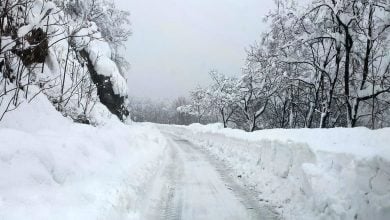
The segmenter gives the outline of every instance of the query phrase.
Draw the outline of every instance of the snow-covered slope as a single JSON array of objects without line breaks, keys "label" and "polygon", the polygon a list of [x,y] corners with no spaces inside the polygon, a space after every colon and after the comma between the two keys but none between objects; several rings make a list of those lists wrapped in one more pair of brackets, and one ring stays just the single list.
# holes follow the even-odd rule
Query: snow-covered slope
[{"label": "snow-covered slope", "polygon": [[155,167],[159,165],[166,145],[166,139],[151,125],[123,124],[113,115],[110,120],[105,116],[100,120],[105,120],[105,125],[95,127],[73,123],[71,119],[65,118],[58,112],[54,108],[45,95],[40,94],[29,104],[24,104],[14,111],[8,113],[0,124],[0,219],[14,220],[27,219],[35,220],[54,219],[137,219],[138,204],[143,194],[143,186],[154,173]]},{"label": "snow-covered slope", "polygon": [[205,126],[196,124],[189,127],[171,128],[173,132],[180,133],[202,147],[234,170],[234,177],[240,182],[255,192],[260,202],[274,205],[284,219],[390,219],[390,129],[385,129],[373,131],[363,128],[349,129],[329,129],[267,130],[248,133],[240,130],[224,129],[218,124]]},{"label": "snow-covered slope", "polygon": [[[35,0],[26,2],[10,1],[5,2],[4,11],[0,41],[4,45],[0,49],[0,113],[0,122],[4,114],[8,114],[8,110],[15,108],[21,103],[32,100],[38,93],[44,93],[52,103],[63,115],[71,117],[75,121],[92,124],[99,124],[99,119],[95,118],[94,111],[101,111],[102,104],[106,106],[107,111],[118,116],[121,120],[125,121],[128,115],[127,104],[127,84],[125,79],[119,72],[120,65],[116,63],[113,55],[116,51],[109,42],[108,37],[104,37],[99,26],[87,16],[73,14],[66,8],[75,1],[51,1]],[[110,10],[109,6],[95,5],[94,9],[103,14],[108,13],[104,10]],[[87,5],[92,2],[82,1]]]},{"label": "snow-covered slope", "polygon": [[[128,115],[127,106],[127,82],[119,71],[118,55],[112,41],[117,40],[110,35],[104,36],[102,27],[87,13],[93,13],[92,9],[100,12],[99,16],[126,16],[122,11],[114,11],[115,5],[104,5],[105,1],[48,1],[44,0],[22,1],[10,0],[0,4],[2,13],[0,44],[0,113],[0,219],[34,219],[38,220],[67,219],[138,219],[139,202],[142,198],[143,187],[154,173],[155,167],[159,165],[166,145],[165,137],[152,125],[124,124],[119,119],[126,121]],[[122,41],[126,39],[125,29],[119,24],[114,27],[109,27],[111,31],[122,31]],[[72,121],[90,124],[96,126],[77,124]],[[89,9],[77,8],[81,4]],[[107,19],[103,25],[109,24]]]}]

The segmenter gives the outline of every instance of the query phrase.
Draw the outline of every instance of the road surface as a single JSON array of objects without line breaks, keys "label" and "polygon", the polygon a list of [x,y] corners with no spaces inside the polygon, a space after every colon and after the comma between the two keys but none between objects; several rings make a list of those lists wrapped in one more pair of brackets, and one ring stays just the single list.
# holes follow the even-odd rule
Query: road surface
[{"label": "road surface", "polygon": [[172,134],[167,134],[169,145],[164,162],[146,190],[147,194],[145,197],[141,219],[150,220],[160,219],[169,220],[216,220],[277,219],[276,215],[268,207],[260,207],[259,203],[253,198],[248,191],[240,187],[228,174],[228,170],[219,162],[214,160],[199,148],[188,141]]}]

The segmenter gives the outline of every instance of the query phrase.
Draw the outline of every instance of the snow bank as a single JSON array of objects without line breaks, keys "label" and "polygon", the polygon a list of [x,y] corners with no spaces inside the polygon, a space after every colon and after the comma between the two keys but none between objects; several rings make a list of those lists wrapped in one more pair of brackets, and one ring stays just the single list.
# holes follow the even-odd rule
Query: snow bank
[{"label": "snow bank", "polygon": [[363,128],[349,129],[309,129],[287,130],[280,129],[259,131],[252,133],[231,129],[224,129],[218,124],[206,126],[196,124],[188,127],[183,131],[182,127],[173,131],[178,132],[182,131],[182,135],[195,142],[234,170],[237,180],[255,192],[260,202],[274,205],[284,219],[390,219],[390,129],[385,129],[373,131]]},{"label": "snow bank", "polygon": [[219,124],[214,124],[206,126],[198,124],[190,124],[190,129],[196,132],[206,132],[225,135],[225,136],[248,140],[249,141],[257,141],[265,139],[286,142],[290,141],[304,143],[308,144],[312,150],[320,152],[321,151],[336,153],[341,153],[350,154],[361,159],[366,158],[371,158],[380,155],[390,161],[390,128],[380,129],[375,131],[362,127],[351,129],[344,128],[324,129],[275,129],[263,130],[251,133],[236,129],[223,129],[223,125]]},{"label": "snow bank", "polygon": [[44,95],[38,95],[30,104],[24,103],[16,110],[8,113],[0,124],[0,172],[2,176],[0,180],[0,219],[134,219],[138,219],[139,204],[143,194],[143,186],[148,182],[161,160],[166,144],[165,138],[151,125],[125,125],[121,123],[114,117],[107,119],[105,125],[97,128],[85,125],[75,124],[69,119],[65,118],[58,112],[54,108]]}]

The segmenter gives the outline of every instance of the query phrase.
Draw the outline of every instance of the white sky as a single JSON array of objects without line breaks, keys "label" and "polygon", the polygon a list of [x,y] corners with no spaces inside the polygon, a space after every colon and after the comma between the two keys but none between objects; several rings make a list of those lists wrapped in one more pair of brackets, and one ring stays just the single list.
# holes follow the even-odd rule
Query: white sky
[{"label": "white sky", "polygon": [[131,17],[133,36],[131,36],[127,44],[126,58],[131,62],[131,69],[128,76],[130,96],[141,97],[146,97],[154,99],[171,99],[181,96],[187,96],[189,91],[198,85],[205,85],[209,82],[208,73],[210,69],[217,69],[227,74],[239,74],[245,58],[245,48],[258,39],[265,25],[261,20],[273,6],[273,0],[132,0],[116,0],[119,7],[131,12]]}]

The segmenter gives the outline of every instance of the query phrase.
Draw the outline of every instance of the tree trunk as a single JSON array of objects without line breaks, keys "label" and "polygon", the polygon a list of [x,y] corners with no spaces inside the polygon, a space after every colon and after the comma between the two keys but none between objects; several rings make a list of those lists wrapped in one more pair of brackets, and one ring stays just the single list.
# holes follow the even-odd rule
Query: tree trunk
[{"label": "tree trunk", "polygon": [[352,114],[353,108],[351,104],[350,89],[350,59],[353,43],[353,41],[349,33],[348,27],[345,27],[345,51],[345,60],[344,81],[344,90],[345,102],[347,110],[347,121],[348,127],[353,127],[353,118]]}]

